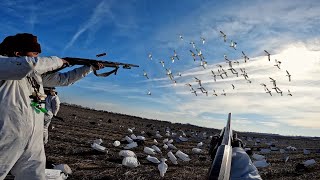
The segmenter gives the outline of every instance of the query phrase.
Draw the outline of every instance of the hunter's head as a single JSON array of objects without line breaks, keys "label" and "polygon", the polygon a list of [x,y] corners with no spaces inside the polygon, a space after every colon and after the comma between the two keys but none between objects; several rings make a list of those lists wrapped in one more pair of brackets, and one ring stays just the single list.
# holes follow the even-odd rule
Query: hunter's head
[{"label": "hunter's head", "polygon": [[0,55],[2,55],[10,57],[17,57],[21,56],[36,57],[41,53],[41,47],[37,40],[37,36],[27,33],[22,33],[12,36],[7,36],[0,45]]}]

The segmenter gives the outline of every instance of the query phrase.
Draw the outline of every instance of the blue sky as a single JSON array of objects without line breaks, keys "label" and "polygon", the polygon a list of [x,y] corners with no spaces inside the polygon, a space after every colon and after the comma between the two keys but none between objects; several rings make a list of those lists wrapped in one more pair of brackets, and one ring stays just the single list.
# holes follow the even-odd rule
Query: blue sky
[{"label": "blue sky", "polygon": [[[1,0],[1,20],[0,38],[22,32],[28,32],[37,35],[43,50],[42,56],[46,56],[95,58],[96,54],[105,52],[109,54],[101,59],[137,64],[141,67],[128,70],[120,69],[117,75],[99,79],[92,74],[71,86],[58,88],[61,101],[89,107],[149,118],[219,128],[225,125],[228,112],[232,113],[234,130],[272,133],[291,135],[320,136],[320,96],[319,77],[320,67],[320,16],[320,2],[315,0],[301,1],[297,0],[267,1],[248,1],[170,0],[159,1],[145,0],[118,1],[114,0],[77,0],[63,1]],[[233,62],[233,68],[240,73],[240,68],[245,68],[251,84],[241,76],[237,77],[227,70],[229,66],[224,59],[224,55],[234,62],[239,61],[239,65]],[[192,40],[195,44],[197,49],[201,50],[208,64],[205,69],[200,66],[200,59],[193,61],[190,51],[196,52],[190,43]],[[214,80],[210,70],[218,73],[218,63],[229,73],[227,78]],[[165,70],[159,62],[162,59],[165,63],[165,68],[170,69],[177,83],[175,84],[168,77]],[[208,97],[200,91],[194,77],[202,79],[202,85],[208,92]],[[269,77],[276,79],[277,85],[283,92],[283,97],[275,91]],[[191,93],[185,83],[190,83],[197,92],[198,97]],[[170,59],[175,49],[180,59],[172,63]],[[265,83],[271,91],[273,96],[266,93],[260,83]],[[249,62],[244,63],[241,50],[250,58]],[[231,40],[237,42],[236,50],[229,46]],[[223,31],[228,36],[225,43],[219,31]],[[290,71],[292,82],[287,81],[286,70]],[[275,65],[275,59],[282,62],[279,70]],[[264,49],[272,55],[270,63]],[[150,80],[143,76],[144,71],[148,74]],[[214,88],[219,96],[212,96]],[[204,45],[199,37],[206,38]],[[288,96],[288,88],[294,96]],[[227,95],[221,96],[224,89]],[[152,61],[147,57],[152,54]],[[183,41],[178,37],[183,35]],[[146,95],[150,89],[151,95]],[[235,89],[230,85],[235,84]],[[176,76],[180,72],[182,76]]]}]

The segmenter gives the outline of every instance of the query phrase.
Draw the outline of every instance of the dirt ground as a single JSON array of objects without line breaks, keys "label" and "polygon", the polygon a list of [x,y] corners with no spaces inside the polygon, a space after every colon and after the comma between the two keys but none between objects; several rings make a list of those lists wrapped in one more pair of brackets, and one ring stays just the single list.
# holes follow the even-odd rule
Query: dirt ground
[{"label": "dirt ground", "polygon": [[[204,128],[186,124],[175,124],[165,121],[153,120],[102,111],[98,111],[73,105],[63,104],[58,115],[64,119],[64,121],[53,119],[51,124],[53,128],[49,130],[49,142],[45,147],[48,164],[68,164],[74,173],[67,179],[99,180],[105,179],[166,179],[170,180],[177,179],[192,180],[201,179],[205,179],[212,161],[208,153],[210,136],[221,132],[217,129]],[[296,147],[297,151],[289,153],[289,160],[285,163],[283,159],[283,155],[278,151],[265,155],[270,165],[265,168],[259,168],[259,172],[263,179],[281,180],[304,179],[312,180],[320,179],[320,138],[303,138],[275,136],[264,134],[239,133],[239,137],[250,147],[258,153],[259,148],[269,147],[262,141],[274,141],[277,147],[284,148],[290,145]],[[122,165],[122,158],[118,154],[121,149],[126,145],[122,139],[127,135],[131,136],[127,129],[135,127],[133,132],[136,136],[141,135],[146,138],[145,143],[131,150],[136,153],[138,160],[141,164],[136,168],[129,168]],[[188,142],[172,142],[178,149],[189,155],[192,161],[186,162],[178,160],[178,165],[173,165],[167,157],[168,150],[164,150],[162,140],[166,138],[177,140],[175,139],[182,133],[178,130],[183,130],[188,138]],[[152,147],[154,138],[159,142],[158,147],[161,147],[162,153],[155,155],[159,160],[162,156],[167,158],[168,170],[163,178],[160,177],[159,172],[156,165],[146,160],[146,155],[143,151],[144,146]],[[313,166],[298,172],[295,169],[296,165],[309,159],[314,159],[317,163]],[[103,141],[102,146],[106,147],[108,152],[104,153],[92,149],[90,145],[94,140],[101,138]],[[202,154],[193,154],[192,149],[200,142],[204,143]],[[165,131],[167,127],[179,135],[176,136],[165,137]],[[258,138],[263,140],[255,146],[254,141],[246,141],[247,137]],[[122,141],[120,147],[115,147],[111,144],[116,140]],[[310,155],[303,155],[303,148],[311,149]],[[158,139],[155,136],[157,129],[163,137]],[[204,131],[208,137],[203,136]],[[173,149],[173,154],[177,151]],[[142,130],[146,133],[141,134]]]}]

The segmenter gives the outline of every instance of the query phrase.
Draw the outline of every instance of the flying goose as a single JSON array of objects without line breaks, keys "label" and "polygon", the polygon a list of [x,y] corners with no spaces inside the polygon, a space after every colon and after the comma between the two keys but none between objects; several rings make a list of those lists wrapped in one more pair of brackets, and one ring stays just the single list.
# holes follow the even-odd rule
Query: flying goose
[{"label": "flying goose", "polygon": [[268,57],[269,62],[270,60],[270,53],[268,51],[264,50]]},{"label": "flying goose", "polygon": [[287,75],[285,76],[288,76],[289,80],[290,83],[291,81],[291,76],[288,71],[287,69],[286,71]]},{"label": "flying goose", "polygon": [[225,43],[227,38],[225,33],[221,31],[220,32],[221,34],[224,39],[224,41]]},{"label": "flying goose", "polygon": [[245,54],[243,51],[242,52],[244,59],[245,63],[246,63],[248,59],[249,61],[249,57],[246,55]]}]

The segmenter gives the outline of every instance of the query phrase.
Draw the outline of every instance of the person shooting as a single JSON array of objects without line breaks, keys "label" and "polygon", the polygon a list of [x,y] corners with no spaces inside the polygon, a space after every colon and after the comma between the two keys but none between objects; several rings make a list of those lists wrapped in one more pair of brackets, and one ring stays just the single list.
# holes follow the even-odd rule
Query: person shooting
[{"label": "person shooting", "polygon": [[45,87],[44,90],[44,91],[47,96],[45,100],[45,107],[48,112],[46,113],[49,115],[45,115],[44,120],[44,144],[47,144],[48,142],[48,130],[53,116],[57,116],[58,111],[59,113],[60,105],[60,100],[57,92],[55,87],[49,88]]},{"label": "person shooting", "polygon": [[45,179],[45,156],[43,139],[44,117],[49,112],[44,108],[45,100],[45,96],[43,86],[48,87],[67,86],[72,84],[86,76],[93,71],[104,68],[103,64],[99,62],[93,62],[89,65],[83,66],[64,73],[56,72],[47,74],[47,72],[53,71],[69,64],[67,61],[56,56],[40,57],[41,47],[37,40],[37,36],[27,33],[21,33],[13,36],[9,36],[4,39],[0,45],[0,155],[0,180],[4,179],[9,172],[14,176],[16,180],[24,180],[26,179],[41,180]]}]

